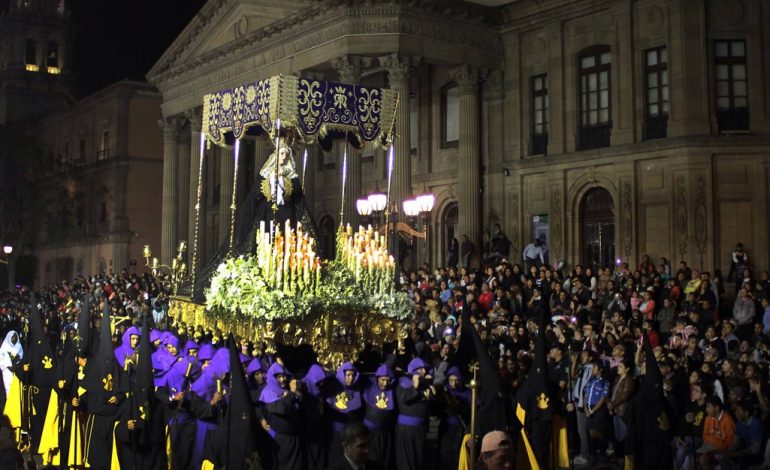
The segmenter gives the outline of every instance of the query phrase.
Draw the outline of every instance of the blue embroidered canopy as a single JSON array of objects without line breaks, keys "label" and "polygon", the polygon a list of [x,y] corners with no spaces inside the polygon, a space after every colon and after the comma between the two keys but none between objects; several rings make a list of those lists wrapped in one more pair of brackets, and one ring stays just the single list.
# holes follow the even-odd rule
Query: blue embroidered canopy
[{"label": "blue embroidered canopy", "polygon": [[385,146],[392,141],[395,117],[399,96],[397,91],[393,90],[304,78],[290,75],[278,75],[265,80],[250,83],[204,96],[202,128],[208,140],[223,146],[231,144],[234,139],[241,139],[249,133],[264,131],[273,136],[276,129],[276,120],[280,119],[280,128],[294,133],[305,143],[328,140],[335,137],[351,136],[359,145],[370,142]]}]

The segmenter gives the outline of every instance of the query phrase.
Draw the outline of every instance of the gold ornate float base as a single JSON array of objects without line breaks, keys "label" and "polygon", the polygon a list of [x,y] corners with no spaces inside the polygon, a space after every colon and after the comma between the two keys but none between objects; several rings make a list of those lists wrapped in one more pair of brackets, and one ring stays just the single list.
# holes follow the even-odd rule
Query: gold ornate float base
[{"label": "gold ornate float base", "polygon": [[323,311],[313,313],[302,319],[293,319],[285,321],[260,321],[248,318],[223,318],[214,316],[206,312],[205,305],[193,302],[188,298],[172,296],[168,314],[178,321],[195,327],[202,326],[208,329],[217,329],[223,332],[230,332],[242,338],[265,344],[268,352],[274,352],[279,344],[291,346],[311,345],[322,365],[335,369],[346,360],[354,360],[368,346],[378,348],[385,344],[402,340],[405,331],[401,322],[383,316],[375,312],[354,313],[342,310],[337,312]]}]

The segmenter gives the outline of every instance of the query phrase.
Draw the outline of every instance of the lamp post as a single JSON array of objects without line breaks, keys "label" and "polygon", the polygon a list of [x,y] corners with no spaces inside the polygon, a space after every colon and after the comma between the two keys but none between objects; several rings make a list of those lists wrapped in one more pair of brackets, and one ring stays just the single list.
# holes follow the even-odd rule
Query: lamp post
[{"label": "lamp post", "polygon": [[[158,258],[152,256],[152,252],[149,245],[145,245],[143,251],[143,256],[145,259],[145,266],[151,269],[154,277],[164,272],[170,276],[171,287],[174,295],[176,295],[180,285],[187,277],[187,265],[182,258],[187,249],[187,245],[186,241],[179,241],[177,256],[172,259],[171,266],[160,264]],[[192,291],[194,291],[194,286],[191,286]]]},{"label": "lamp post", "polygon": [[367,218],[371,215],[372,211],[371,203],[369,202],[368,198],[360,198],[356,200],[356,205],[357,213],[363,218]]},{"label": "lamp post", "polygon": [[5,264],[7,267],[8,283],[8,287],[9,291],[13,291],[15,282],[14,267],[13,260],[11,259],[11,255],[13,251],[13,245],[4,245],[3,250],[4,258],[0,258],[0,264]]},{"label": "lamp post", "polygon": [[435,197],[431,192],[425,191],[416,197],[416,202],[419,207],[420,213],[420,217],[423,221],[425,233],[425,263],[430,265],[430,221],[431,215],[435,202]]}]

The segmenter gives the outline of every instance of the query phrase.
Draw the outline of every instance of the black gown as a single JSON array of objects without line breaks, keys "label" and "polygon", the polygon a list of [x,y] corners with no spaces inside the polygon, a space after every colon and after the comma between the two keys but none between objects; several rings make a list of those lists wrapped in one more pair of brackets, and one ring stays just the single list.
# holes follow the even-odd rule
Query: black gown
[{"label": "black gown", "polygon": [[428,462],[426,449],[427,443],[428,420],[430,416],[430,411],[433,400],[426,395],[427,386],[421,386],[419,390],[410,386],[410,381],[402,378],[402,383],[397,386],[396,391],[398,410],[398,415],[395,435],[396,465],[397,470],[421,470],[426,468]]},{"label": "black gown", "polygon": [[[271,433],[276,444],[276,453],[273,465],[275,470],[305,470],[307,466],[307,458],[306,449],[302,437],[303,424],[301,421],[302,417],[295,394],[290,392],[281,398],[271,403],[263,403],[262,408],[265,417],[272,429]],[[324,432],[321,428],[314,432]]]},{"label": "black gown", "polygon": [[[252,254],[256,252],[256,235],[262,221],[268,230],[272,221],[282,228],[288,219],[294,228],[298,222],[302,223],[303,231],[318,241],[317,229],[311,215],[303,193],[299,177],[290,178],[285,186],[284,203],[278,206],[275,215],[273,211],[272,196],[268,180],[258,175],[255,183],[244,201],[239,204],[236,211],[232,251],[229,245],[229,232],[219,249],[198,276],[194,288],[193,297],[197,300],[203,300],[203,290],[210,285],[210,281],[218,266],[229,256],[237,257],[241,255]],[[189,293],[190,285],[181,287],[181,293]],[[320,250],[320,246],[316,244],[316,252],[323,256]]]}]

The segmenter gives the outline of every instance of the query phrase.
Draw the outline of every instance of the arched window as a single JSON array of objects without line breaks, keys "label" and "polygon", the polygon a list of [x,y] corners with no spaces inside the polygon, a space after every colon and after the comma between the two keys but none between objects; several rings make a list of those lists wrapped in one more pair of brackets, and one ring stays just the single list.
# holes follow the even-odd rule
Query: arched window
[{"label": "arched window", "polygon": [[441,147],[443,148],[459,146],[459,90],[456,84],[452,82],[445,85],[441,88]]},{"label": "arched window", "polygon": [[319,243],[322,254],[328,259],[334,259],[336,256],[336,225],[334,219],[329,215],[322,217],[319,226],[319,236],[320,238]]},{"label": "arched window", "polygon": [[580,107],[579,132],[579,148],[582,150],[610,146],[611,116],[610,83],[611,61],[611,52],[609,46],[599,45],[591,48],[582,53],[578,58],[579,74]]}]

